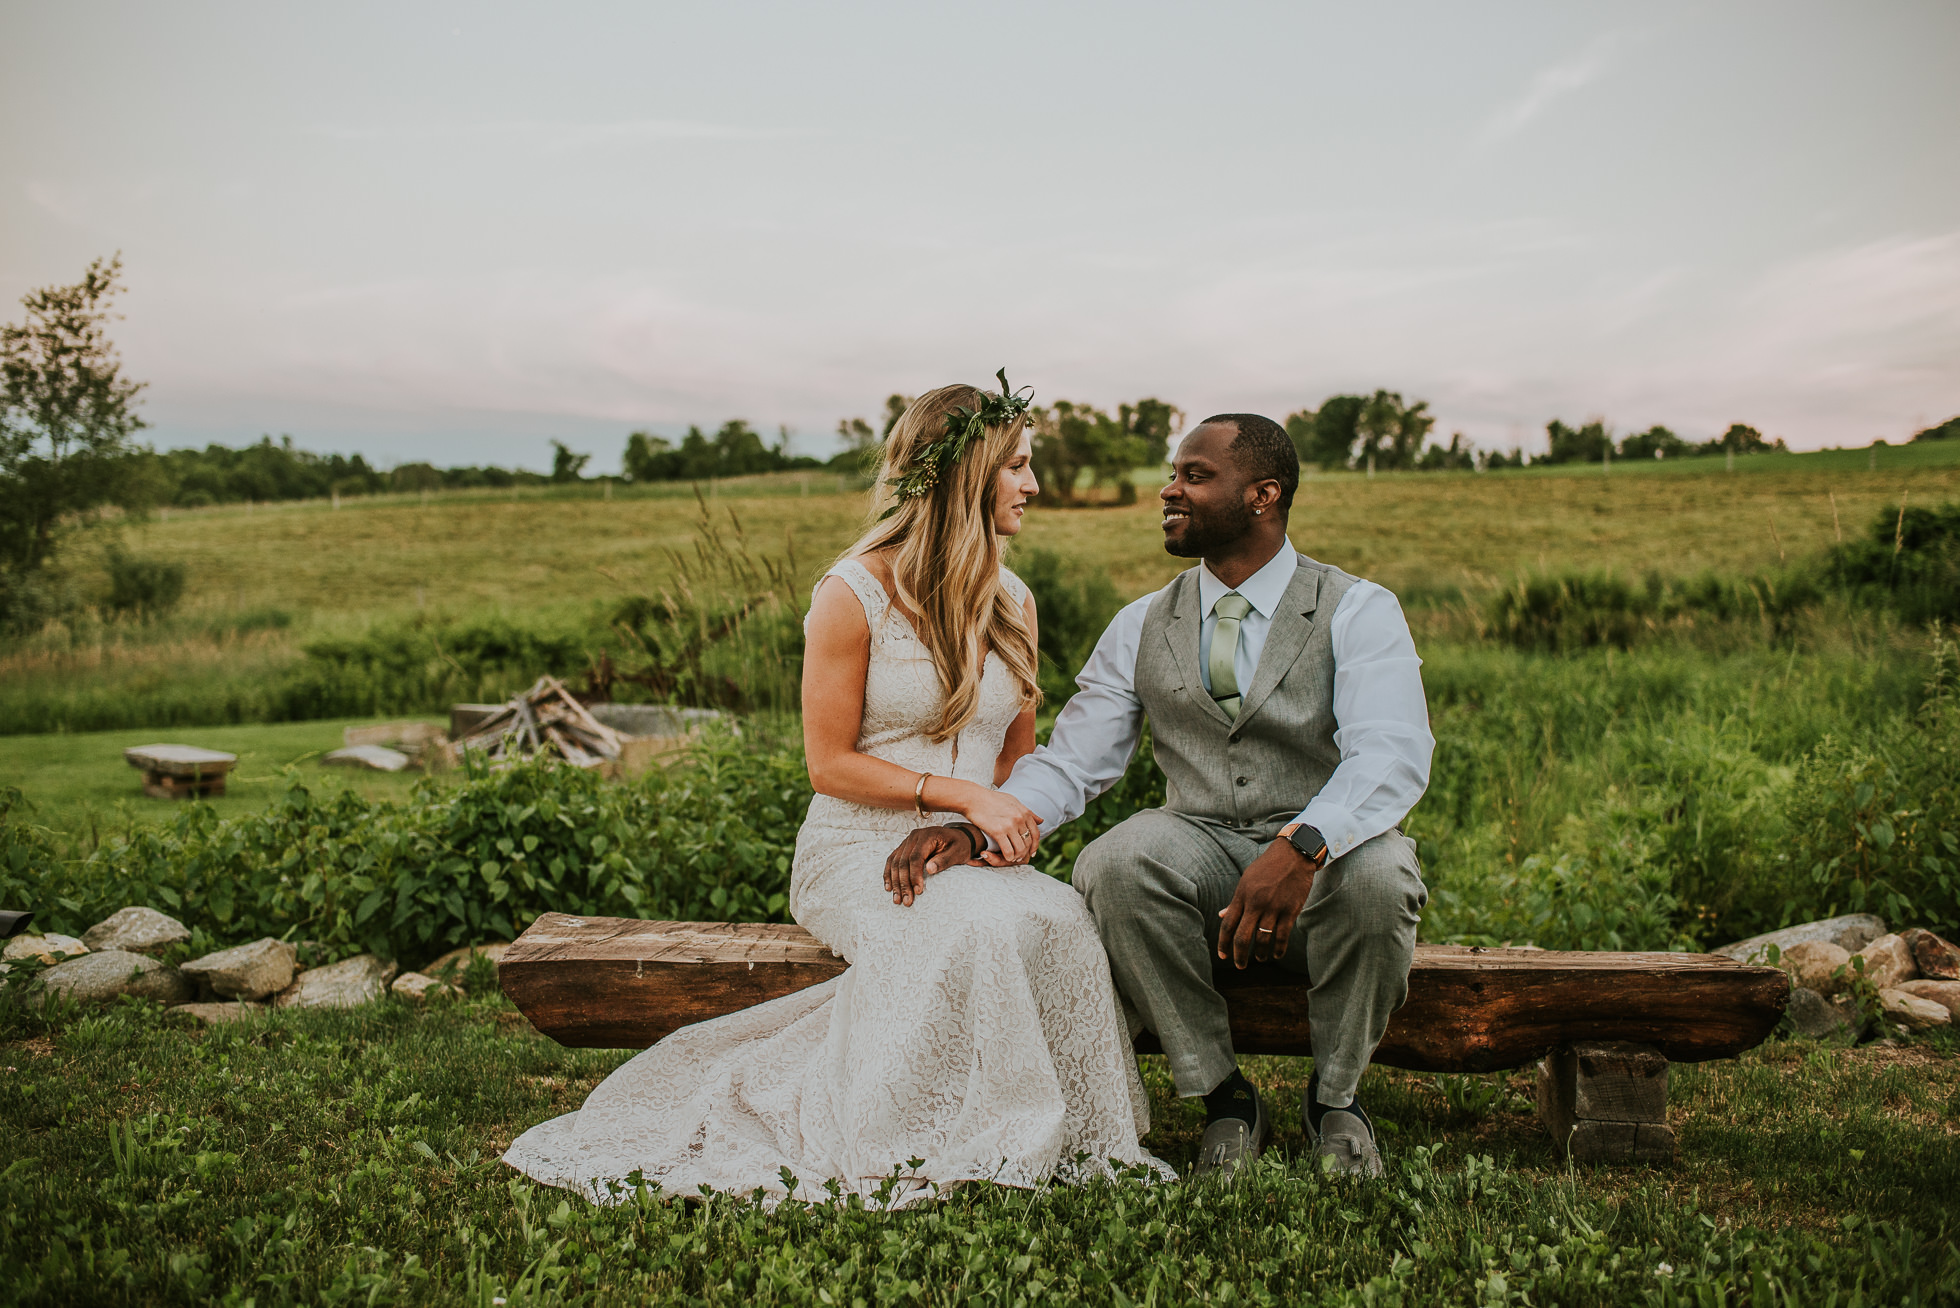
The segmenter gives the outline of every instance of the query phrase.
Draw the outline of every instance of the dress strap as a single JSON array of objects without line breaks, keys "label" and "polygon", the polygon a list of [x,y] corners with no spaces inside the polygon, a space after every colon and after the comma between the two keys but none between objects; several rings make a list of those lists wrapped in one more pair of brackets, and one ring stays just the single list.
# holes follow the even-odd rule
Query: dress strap
[{"label": "dress strap", "polygon": [[1000,571],[1000,583],[1003,590],[1016,604],[1024,605],[1030,593],[1028,586],[1014,573],[1003,565]]},{"label": "dress strap", "polygon": [[843,580],[857,596],[864,610],[868,626],[875,638],[890,606],[890,599],[882,585],[864,564],[853,557],[840,562],[828,571],[824,577],[835,576]]}]

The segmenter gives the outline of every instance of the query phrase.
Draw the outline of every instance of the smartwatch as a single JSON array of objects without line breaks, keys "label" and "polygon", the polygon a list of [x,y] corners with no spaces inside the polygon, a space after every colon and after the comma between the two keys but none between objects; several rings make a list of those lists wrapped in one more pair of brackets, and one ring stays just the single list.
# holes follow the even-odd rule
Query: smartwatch
[{"label": "smartwatch", "polygon": [[1280,833],[1317,871],[1324,863],[1328,852],[1327,843],[1317,829],[1302,822],[1284,827]]}]

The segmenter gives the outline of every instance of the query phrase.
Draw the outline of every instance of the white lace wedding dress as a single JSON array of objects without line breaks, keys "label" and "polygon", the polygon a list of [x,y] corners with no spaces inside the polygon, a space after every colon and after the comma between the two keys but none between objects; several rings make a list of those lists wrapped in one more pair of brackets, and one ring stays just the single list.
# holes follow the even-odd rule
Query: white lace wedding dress
[{"label": "white lace wedding dress", "polygon": [[[535,1179],[609,1202],[615,1182],[637,1171],[651,1187],[690,1197],[702,1188],[781,1200],[793,1175],[798,1199],[822,1199],[827,1181],[870,1199],[896,1174],[883,1199],[894,1207],[970,1179],[1028,1187],[1138,1163],[1168,1173],[1138,1142],[1148,1127],[1147,1106],[1104,952],[1092,920],[1075,890],[1031,868],[955,867],[930,878],[913,907],[896,906],[882,886],[884,860],[905,835],[929,819],[817,795],[799,834],[789,899],[794,918],[852,965],[832,981],[674,1033],[617,1069],[575,1112],[531,1128],[503,1157]],[[1005,733],[1020,709],[1014,679],[995,654],[986,658],[977,719],[954,740],[935,743],[921,729],[937,714],[942,697],[930,657],[868,569],[848,560],[833,570],[861,599],[872,635],[859,751],[914,769],[990,785]],[[1026,596],[1020,579],[1002,571],[1011,594]]]}]

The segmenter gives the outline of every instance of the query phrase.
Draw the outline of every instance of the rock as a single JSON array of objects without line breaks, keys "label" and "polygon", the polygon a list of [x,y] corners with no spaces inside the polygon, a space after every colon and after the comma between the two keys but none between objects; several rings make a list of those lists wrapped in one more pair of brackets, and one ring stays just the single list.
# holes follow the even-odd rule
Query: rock
[{"label": "rock", "polygon": [[380,745],[369,744],[334,750],[325,755],[322,762],[327,765],[361,767],[389,772],[396,772],[408,768],[412,761],[408,755],[400,751]]},{"label": "rock", "polygon": [[1904,982],[1897,988],[1905,993],[1943,1004],[1956,1021],[1960,1021],[1960,980],[1921,979]]},{"label": "rock", "polygon": [[1894,987],[1904,981],[1914,979],[1917,969],[1910,949],[1900,936],[1888,934],[1877,938],[1858,951],[1856,957],[1864,959],[1864,974],[1880,992]]},{"label": "rock", "polygon": [[183,972],[207,983],[217,995],[230,999],[258,1000],[283,990],[293,983],[297,950],[291,943],[264,937],[252,943],[218,951],[182,965]]},{"label": "rock", "polygon": [[1789,927],[1729,944],[1712,951],[1746,963],[1763,961],[1767,946],[1773,944],[1786,953],[1795,945],[1814,940],[1828,941],[1851,953],[1886,933],[1884,920],[1872,914],[1851,914]]},{"label": "rock", "polygon": [[392,992],[405,998],[419,1002],[430,998],[451,996],[461,993],[455,987],[418,972],[407,972],[396,978],[390,988]]},{"label": "rock", "polygon": [[234,1022],[267,1012],[265,1004],[246,1001],[228,1001],[224,1002],[198,1002],[179,1005],[171,1010],[172,1015],[185,1017],[200,1025],[216,1025]]},{"label": "rock", "polygon": [[373,955],[362,955],[301,973],[293,983],[274,998],[276,1007],[314,1007],[349,1008],[377,1000],[385,994],[387,985],[396,973],[396,965],[384,961]]},{"label": "rock", "polygon": [[181,972],[144,955],[121,950],[100,950],[57,964],[41,975],[40,984],[44,989],[82,1003],[108,1003],[124,993],[173,1005],[194,998],[194,986]]},{"label": "rock", "polygon": [[473,955],[479,955],[488,959],[494,972],[504,954],[511,946],[509,942],[489,942],[479,945],[462,947],[450,951],[422,969],[424,973],[434,978],[462,986],[466,980]]},{"label": "rock", "polygon": [[1793,989],[1790,996],[1787,1012],[1798,1034],[1810,1039],[1822,1039],[1856,1030],[1851,1014],[1834,1005],[1816,990],[1800,986]]},{"label": "rock", "polygon": [[81,939],[57,933],[48,933],[44,935],[24,935],[8,941],[0,952],[0,960],[11,962],[33,958],[49,964],[59,963],[64,957],[78,957],[90,952],[89,948]]},{"label": "rock", "polygon": [[358,727],[350,726],[343,730],[343,745],[350,749],[365,746],[399,747],[405,752],[413,754],[427,748],[447,744],[447,737],[439,725],[418,720],[405,720]]},{"label": "rock", "polygon": [[1879,998],[1885,1015],[1891,1020],[1911,1031],[1920,1031],[1952,1025],[1952,1015],[1942,1003],[1894,988],[1880,989]]},{"label": "rock", "polygon": [[1843,987],[1845,974],[1837,972],[1849,962],[1850,953],[1827,939],[1799,942],[1782,953],[1780,965],[1791,973],[1796,985],[1815,991],[1826,998]]},{"label": "rock", "polygon": [[1920,976],[1927,979],[1947,981],[1960,980],[1960,948],[1929,931],[1919,928],[1913,928],[1899,934],[1911,949]]},{"label": "rock", "polygon": [[117,950],[145,954],[157,954],[170,946],[189,940],[190,932],[180,922],[150,907],[124,907],[84,933],[84,941],[90,950]]}]

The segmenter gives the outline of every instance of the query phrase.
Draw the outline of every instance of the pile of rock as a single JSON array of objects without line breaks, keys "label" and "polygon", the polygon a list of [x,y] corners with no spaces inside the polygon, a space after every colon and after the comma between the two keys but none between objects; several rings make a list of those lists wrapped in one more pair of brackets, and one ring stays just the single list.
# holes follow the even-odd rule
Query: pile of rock
[{"label": "pile of rock", "polygon": [[1866,1018],[1852,992],[1862,963],[1862,975],[1873,985],[1887,1020],[1916,1032],[1950,1025],[1960,1019],[1960,949],[1933,933],[1916,927],[1893,935],[1876,915],[1854,914],[1801,925],[1740,941],[1713,951],[1750,963],[1774,962],[1791,974],[1794,987],[1788,1013],[1800,1034],[1819,1038],[1847,1031],[1862,1035]]},{"label": "pile of rock", "polygon": [[148,907],[126,907],[88,930],[81,939],[54,934],[18,937],[6,944],[5,959],[15,961],[33,958],[49,964],[36,983],[46,991],[82,1003],[104,1003],[126,994],[159,1001],[202,1024],[230,1021],[271,1008],[349,1008],[378,1000],[391,991],[416,1001],[463,992],[471,959],[480,954],[494,967],[508,945],[495,944],[455,949],[428,966],[427,973],[397,974],[397,965],[369,953],[317,968],[300,967],[296,945],[270,937],[217,951],[173,967],[156,957],[189,940],[191,933],[177,920]]}]

